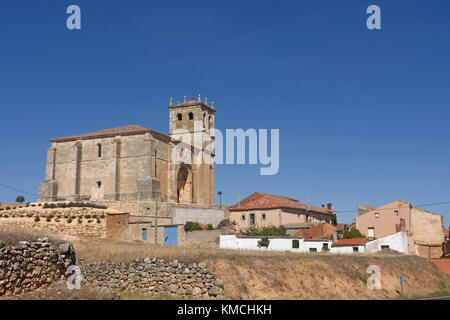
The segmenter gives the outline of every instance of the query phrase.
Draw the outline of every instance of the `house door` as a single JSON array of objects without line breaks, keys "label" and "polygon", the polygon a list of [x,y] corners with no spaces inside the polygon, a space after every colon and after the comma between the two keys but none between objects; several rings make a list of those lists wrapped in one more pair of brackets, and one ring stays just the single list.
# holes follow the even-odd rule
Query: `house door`
[{"label": "house door", "polygon": [[178,227],[176,226],[172,226],[168,227],[164,227],[164,245],[169,246],[177,246],[178,242]]}]

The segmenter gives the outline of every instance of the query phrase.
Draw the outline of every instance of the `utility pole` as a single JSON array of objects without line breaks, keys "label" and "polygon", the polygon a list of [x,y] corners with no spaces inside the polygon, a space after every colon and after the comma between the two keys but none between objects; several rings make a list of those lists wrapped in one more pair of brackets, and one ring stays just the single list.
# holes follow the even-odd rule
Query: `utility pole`
[{"label": "utility pole", "polygon": [[220,203],[221,208],[222,206],[222,201],[221,197],[222,195],[222,191],[218,191],[218,193],[217,194],[219,195]]}]

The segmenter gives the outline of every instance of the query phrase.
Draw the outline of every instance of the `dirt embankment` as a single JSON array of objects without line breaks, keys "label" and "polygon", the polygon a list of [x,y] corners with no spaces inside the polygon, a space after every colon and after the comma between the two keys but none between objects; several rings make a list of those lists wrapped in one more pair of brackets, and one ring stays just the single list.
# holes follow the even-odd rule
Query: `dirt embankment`
[{"label": "dirt embankment", "polygon": [[[407,296],[424,296],[448,288],[449,277],[441,272],[430,262],[426,259],[414,256],[398,255],[363,255],[357,256],[339,255],[310,254],[306,255],[279,257],[247,257],[243,256],[211,259],[207,261],[211,271],[218,277],[225,281],[224,293],[233,299],[318,299],[322,300],[331,299],[391,299],[399,297],[400,291],[398,276],[403,275],[406,281],[404,289]],[[370,264],[380,266],[381,274],[381,289],[376,290],[367,288],[367,280],[370,275],[366,271]]]}]

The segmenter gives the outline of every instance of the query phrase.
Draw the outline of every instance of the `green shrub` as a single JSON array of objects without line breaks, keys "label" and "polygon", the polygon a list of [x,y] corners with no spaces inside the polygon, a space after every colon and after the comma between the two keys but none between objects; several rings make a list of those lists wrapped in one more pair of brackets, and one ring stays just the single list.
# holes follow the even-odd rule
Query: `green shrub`
[{"label": "green shrub", "polygon": [[259,228],[255,226],[251,226],[246,230],[243,233],[248,236],[287,236],[286,232],[286,228],[283,226],[276,227],[272,226]]},{"label": "green shrub", "polygon": [[67,223],[72,223],[72,220],[74,219],[70,218],[67,220]]},{"label": "green shrub", "polygon": [[6,206],[6,210],[10,210],[12,208],[8,206],[7,208]]},{"label": "green shrub", "polygon": [[85,218],[87,219],[91,219],[91,215],[86,215]]},{"label": "green shrub", "polygon": [[101,220],[99,219],[95,220],[98,222],[96,223],[101,223]]},{"label": "green shrub", "polygon": [[51,222],[51,218],[49,217],[47,217],[46,220],[47,222]]},{"label": "green shrub", "polygon": [[35,204],[31,204],[32,207],[35,207]]},{"label": "green shrub", "polygon": [[324,243],[321,250],[322,252],[326,252],[330,251],[330,250],[327,243]]},{"label": "green shrub", "polygon": [[204,230],[203,229],[198,223],[194,222],[192,222],[188,221],[188,223],[187,221],[184,227],[185,231]]},{"label": "green shrub", "polygon": [[40,220],[40,219],[37,215],[34,220],[35,222],[39,222]]},{"label": "green shrub", "polygon": [[93,214],[92,217],[93,219],[97,219],[97,215],[95,214]]},{"label": "green shrub", "polygon": [[258,241],[258,246],[261,247],[268,247],[270,242],[270,240],[266,237],[262,238],[262,239]]},{"label": "green shrub", "polygon": [[349,230],[345,232],[344,231],[343,239],[361,238],[365,238],[364,237],[358,229],[354,228]]},{"label": "green shrub", "polygon": [[89,219],[88,222],[89,223],[93,222],[93,220],[91,219]]},{"label": "green shrub", "polygon": [[101,219],[105,219],[105,215],[103,213],[100,217]]},{"label": "green shrub", "polygon": [[55,216],[52,214],[50,214],[49,217],[51,219]]},{"label": "green shrub", "polygon": [[9,216],[8,215],[4,215],[4,218],[8,218]]},{"label": "green shrub", "polygon": [[208,224],[207,226],[207,230],[213,230],[213,228],[212,224]]},{"label": "green shrub", "polygon": [[27,217],[30,218],[34,215],[31,214],[28,214]]},{"label": "green shrub", "polygon": [[4,208],[0,208],[0,211],[4,211]]},{"label": "green shrub", "polygon": [[292,240],[292,248],[299,248],[299,240]]},{"label": "green shrub", "polygon": [[69,219],[68,218],[67,214],[66,216],[64,216],[65,219]]},{"label": "green shrub", "polygon": [[82,220],[80,219],[78,219],[78,223],[81,224],[82,222]]},{"label": "green shrub", "polygon": [[41,203],[38,203],[38,206],[41,206]]}]

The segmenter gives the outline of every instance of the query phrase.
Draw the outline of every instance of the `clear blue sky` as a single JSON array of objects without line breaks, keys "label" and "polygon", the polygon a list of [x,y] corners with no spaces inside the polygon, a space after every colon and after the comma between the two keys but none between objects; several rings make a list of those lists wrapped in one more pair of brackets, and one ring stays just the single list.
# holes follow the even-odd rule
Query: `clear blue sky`
[{"label": "clear blue sky", "polygon": [[[355,210],[358,204],[380,205],[399,199],[416,204],[450,201],[450,130],[450,2],[445,0],[417,1],[348,0],[344,1],[211,1],[2,0],[0,4],[0,75],[1,137],[0,182],[35,194],[45,175],[45,162],[49,139],[131,124],[136,124],[168,133],[168,102],[171,95],[176,100],[199,93],[215,101],[217,110],[216,123],[217,128],[280,128],[280,172],[274,176],[259,176],[259,166],[216,165],[216,191],[222,190],[224,203],[230,205],[255,191],[286,195],[305,201],[309,192],[312,205],[332,202],[337,210]],[[80,5],[82,12],[82,31],[69,31],[66,27],[66,7],[71,4]],[[382,30],[369,31],[366,27],[366,9],[371,3],[381,6]],[[450,225],[450,204],[423,208],[445,215],[445,225]],[[0,202],[12,202],[19,193],[0,186]],[[350,223],[355,213],[340,213],[338,221]],[[24,194],[28,200],[36,200],[32,195]]]}]

